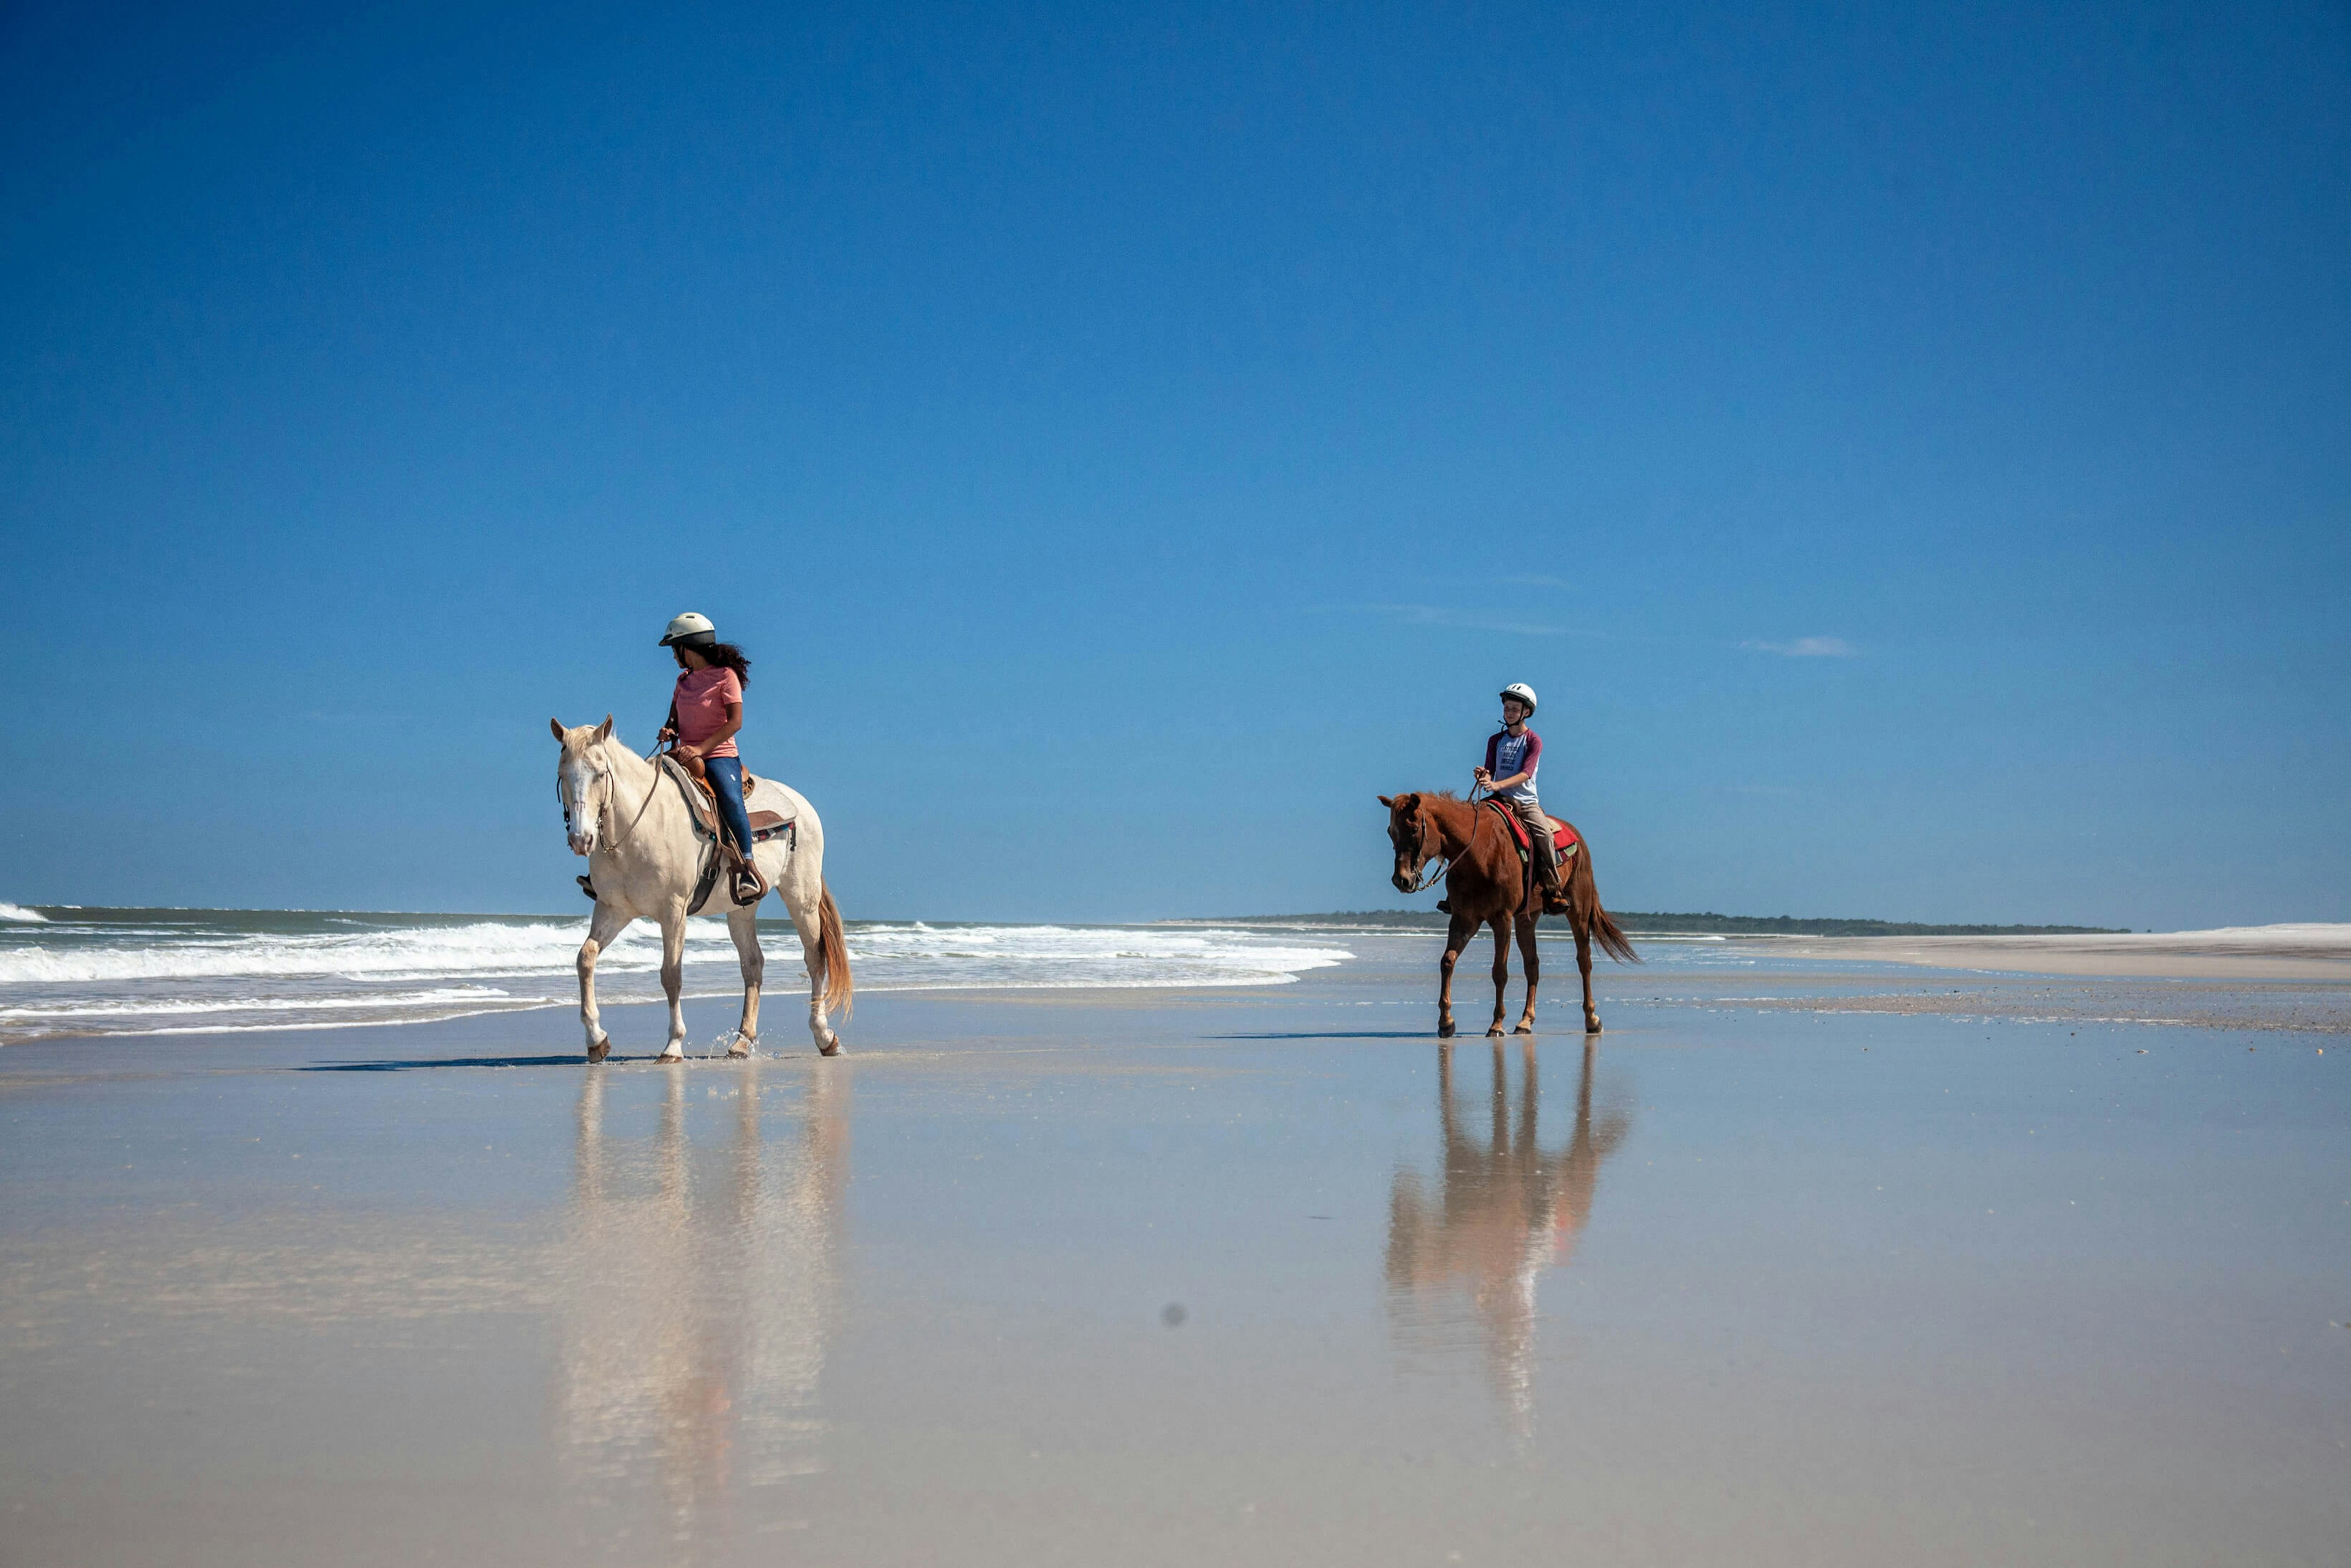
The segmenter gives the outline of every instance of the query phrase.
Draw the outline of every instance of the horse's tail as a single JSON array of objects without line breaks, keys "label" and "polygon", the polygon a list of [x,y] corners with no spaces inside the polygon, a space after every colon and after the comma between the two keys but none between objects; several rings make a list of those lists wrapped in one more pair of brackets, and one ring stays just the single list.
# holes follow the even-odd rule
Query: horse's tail
[{"label": "horse's tail", "polygon": [[827,1009],[846,1018],[853,1011],[854,986],[841,917],[828,885],[820,883],[820,952],[825,973],[824,1002]]},{"label": "horse's tail", "polygon": [[1599,903],[1595,890],[1591,925],[1592,936],[1609,956],[1620,962],[1637,963],[1641,961],[1625,935]]}]

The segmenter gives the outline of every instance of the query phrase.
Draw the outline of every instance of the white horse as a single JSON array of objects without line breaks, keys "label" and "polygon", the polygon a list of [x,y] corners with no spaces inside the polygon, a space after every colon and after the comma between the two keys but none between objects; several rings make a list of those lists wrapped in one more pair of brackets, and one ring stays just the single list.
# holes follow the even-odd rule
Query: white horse
[{"label": "white horse", "polygon": [[[682,1060],[685,1032],[680,999],[685,919],[695,912],[726,913],[746,988],[741,1019],[729,1057],[746,1057],[756,1042],[764,959],[756,932],[757,905],[733,907],[724,866],[698,909],[691,909],[705,852],[678,787],[663,769],[613,740],[611,716],[598,726],[569,728],[549,720],[561,749],[558,779],[570,849],[588,859],[596,901],[590,929],[577,959],[589,1062],[602,1062],[611,1049],[594,998],[596,957],[636,917],[657,921],[663,935],[662,982],[669,1005],[669,1036],[661,1061]],[[810,982],[810,1028],[822,1055],[838,1054],[841,1043],[829,1023],[829,1009],[850,1012],[854,989],[839,914],[822,877],[823,834],[820,819],[804,798],[772,779],[761,779],[758,795],[765,807],[770,789],[779,793],[781,813],[796,823],[790,835],[754,846],[758,870],[783,901],[799,934]]]}]

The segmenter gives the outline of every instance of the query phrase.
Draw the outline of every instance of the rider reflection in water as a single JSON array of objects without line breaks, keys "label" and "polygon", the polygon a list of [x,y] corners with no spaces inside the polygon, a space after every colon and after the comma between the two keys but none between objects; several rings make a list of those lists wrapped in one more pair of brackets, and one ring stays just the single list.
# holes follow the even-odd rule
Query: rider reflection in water
[{"label": "rider reflection in water", "polygon": [[1625,1139],[1630,1122],[1619,1107],[1593,1111],[1595,1047],[1584,1047],[1572,1131],[1564,1147],[1545,1147],[1539,1139],[1539,1061],[1531,1044],[1522,1053],[1522,1082],[1514,1106],[1502,1046],[1492,1047],[1492,1076],[1484,1135],[1461,1113],[1453,1082],[1454,1046],[1441,1048],[1437,1071],[1442,1161],[1434,1191],[1416,1170],[1400,1166],[1393,1179],[1385,1268],[1391,1312],[1410,1338],[1448,1346],[1460,1343],[1452,1325],[1473,1320],[1483,1338],[1489,1376],[1521,1436],[1532,1432],[1537,1287],[1544,1269],[1567,1265],[1592,1212],[1603,1163]]}]

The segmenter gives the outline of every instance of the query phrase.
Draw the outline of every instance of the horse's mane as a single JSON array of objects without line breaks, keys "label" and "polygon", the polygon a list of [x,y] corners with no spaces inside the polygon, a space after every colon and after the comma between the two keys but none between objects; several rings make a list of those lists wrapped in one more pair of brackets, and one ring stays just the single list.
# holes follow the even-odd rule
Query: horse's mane
[{"label": "horse's mane", "polygon": [[1435,799],[1458,802],[1460,799],[1453,789],[1444,789],[1431,791],[1422,791],[1425,798]]}]

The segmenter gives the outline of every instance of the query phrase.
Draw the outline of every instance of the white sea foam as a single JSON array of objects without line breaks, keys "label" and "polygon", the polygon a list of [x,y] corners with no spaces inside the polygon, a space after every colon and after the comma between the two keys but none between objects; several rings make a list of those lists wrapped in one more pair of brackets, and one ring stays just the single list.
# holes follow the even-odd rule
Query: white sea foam
[{"label": "white sea foam", "polygon": [[371,993],[350,996],[237,996],[209,999],[152,998],[131,1001],[99,1001],[54,1005],[0,1006],[0,1019],[95,1019],[232,1013],[235,1014],[387,1008],[439,1007],[452,1003],[545,1006],[560,999],[543,996],[517,997],[498,988],[452,987],[413,991]]},{"label": "white sea foam", "polygon": [[26,924],[48,924],[47,917],[35,910],[0,901],[0,922]]},{"label": "white sea foam", "polygon": [[[383,979],[424,978],[461,975],[521,975],[569,969],[584,934],[584,924],[512,925],[486,922],[464,925],[371,929],[347,935],[174,935],[162,940],[20,946],[0,951],[0,986],[232,977],[363,977]],[[658,962],[658,936],[642,924],[625,934],[607,953],[622,967]],[[689,946],[728,946],[724,928],[712,922],[689,925]]]},{"label": "white sea foam", "polygon": [[[585,919],[448,921],[428,917],[194,915],[184,924],[71,918],[11,928],[0,939],[0,1041],[65,1033],[229,1031],[424,1019],[569,1003]],[[1352,957],[1346,949],[1302,936],[1207,927],[980,926],[915,924],[852,925],[847,940],[862,989],[1189,988],[1283,984]],[[640,921],[606,949],[598,967],[605,1000],[637,1001],[653,997],[661,951],[657,928]],[[688,996],[732,994],[737,957],[722,922],[689,922],[685,952]],[[796,936],[781,923],[762,926],[772,994],[798,988],[803,977]]]}]

